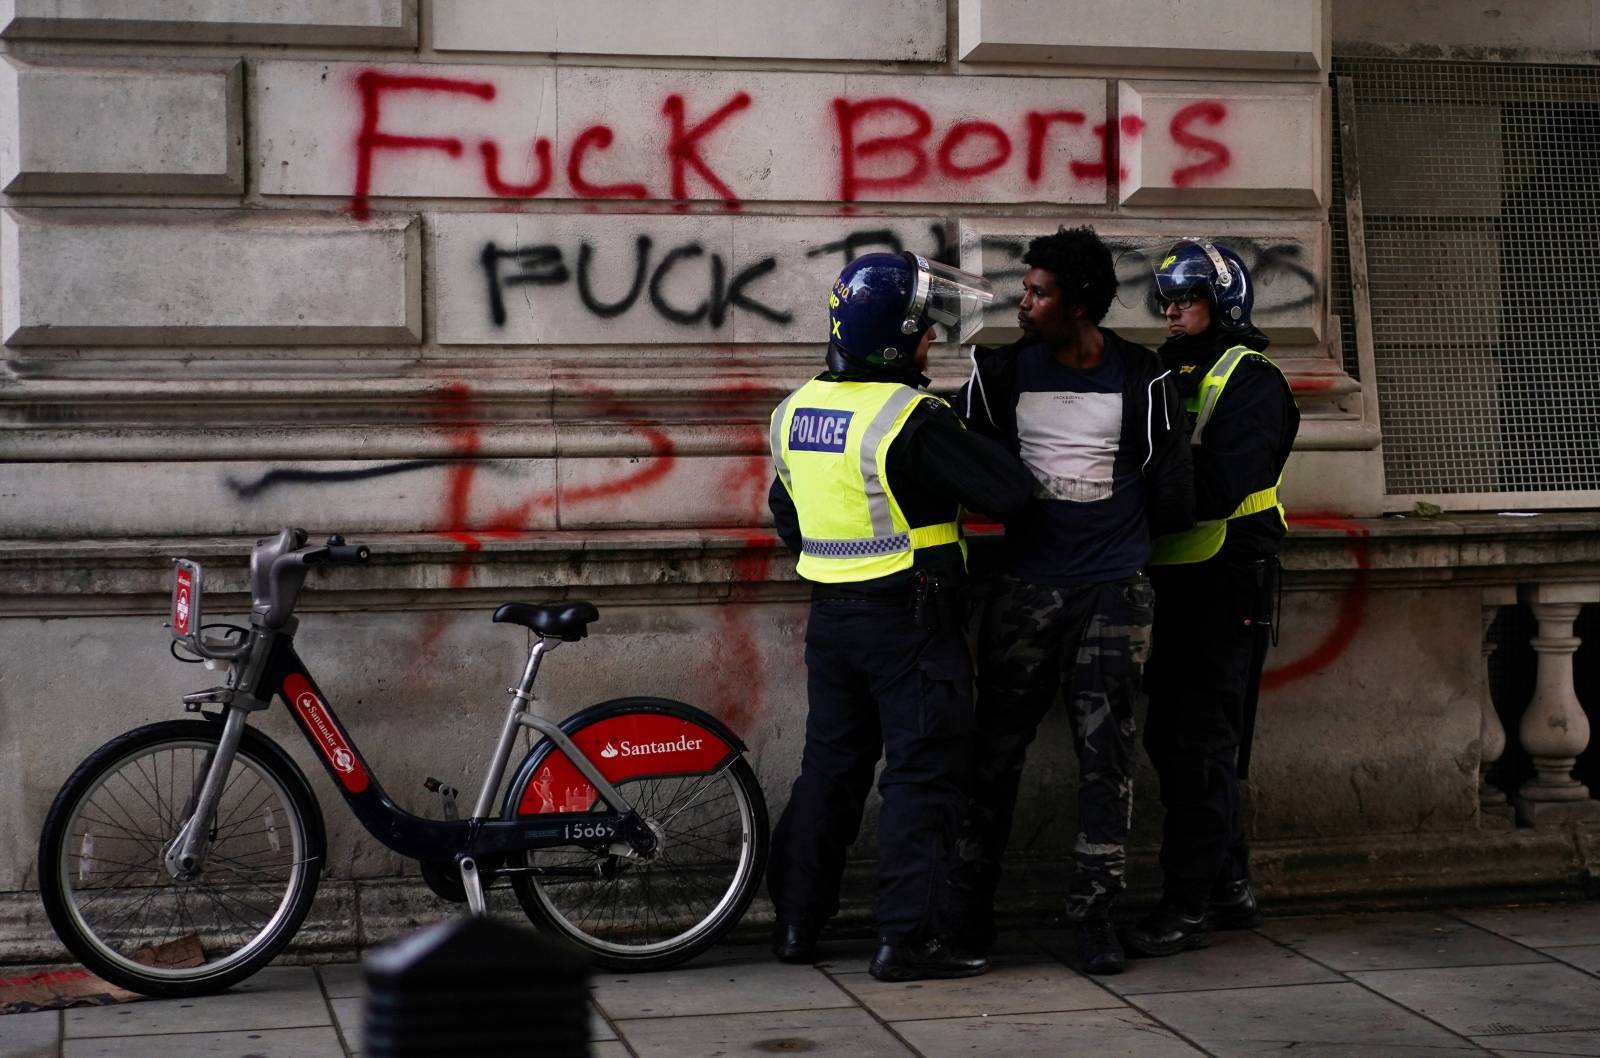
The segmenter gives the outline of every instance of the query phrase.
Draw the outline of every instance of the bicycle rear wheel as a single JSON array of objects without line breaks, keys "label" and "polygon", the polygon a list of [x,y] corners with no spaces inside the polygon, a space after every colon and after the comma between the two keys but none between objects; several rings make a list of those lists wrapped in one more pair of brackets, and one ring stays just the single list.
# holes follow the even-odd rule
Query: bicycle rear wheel
[{"label": "bicycle rear wheel", "polygon": [[[561,874],[512,874],[512,886],[527,917],[584,950],[598,965],[621,970],[659,969],[684,962],[713,944],[741,919],[759,884],[769,847],[765,801],[753,771],[721,724],[692,707],[660,699],[624,699],[591,708],[568,722],[567,733],[638,812],[658,838],[658,850],[646,860],[617,854],[606,847],[564,847],[528,852],[524,864]],[[561,781],[576,775],[562,752],[546,740],[534,748],[514,779],[505,804],[508,818],[550,811],[604,811],[585,780]],[[676,748],[698,742],[701,748],[688,750],[689,762],[673,761]],[[657,753],[629,753],[642,746],[666,748]],[[645,732],[630,743],[628,732]]]},{"label": "bicycle rear wheel", "polygon": [[306,780],[291,760],[267,738],[246,728],[212,821],[202,866],[192,878],[174,879],[165,867],[162,856],[187,816],[220,739],[221,724],[180,719],[130,731],[95,751],[69,778],[50,809],[41,837],[39,859],[41,895],[51,924],[64,944],[90,969],[112,983],[149,996],[186,996],[218,991],[246,978],[270,961],[293,936],[312,903],[325,854],[322,820]]}]

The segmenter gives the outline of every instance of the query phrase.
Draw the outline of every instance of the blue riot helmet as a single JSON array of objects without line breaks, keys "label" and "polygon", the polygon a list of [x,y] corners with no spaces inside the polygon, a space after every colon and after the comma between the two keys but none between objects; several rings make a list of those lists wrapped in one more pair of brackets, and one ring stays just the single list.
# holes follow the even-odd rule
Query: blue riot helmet
[{"label": "blue riot helmet", "polygon": [[870,253],[854,259],[840,274],[829,293],[830,350],[859,365],[894,368],[909,367],[922,336],[932,326],[939,329],[941,339],[964,342],[981,328],[984,307],[994,299],[993,287],[985,278],[909,253]]},{"label": "blue riot helmet", "polygon": [[1186,239],[1172,246],[1155,267],[1156,295],[1164,302],[1197,295],[1204,296],[1211,306],[1213,322],[1227,333],[1244,333],[1252,328],[1251,313],[1254,297],[1253,283],[1243,262],[1233,250],[1202,239]]}]

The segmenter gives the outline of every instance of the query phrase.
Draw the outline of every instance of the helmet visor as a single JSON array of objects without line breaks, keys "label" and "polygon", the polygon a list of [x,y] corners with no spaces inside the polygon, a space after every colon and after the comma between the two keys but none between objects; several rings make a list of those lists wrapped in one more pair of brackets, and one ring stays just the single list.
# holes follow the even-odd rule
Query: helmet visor
[{"label": "helmet visor", "polygon": [[982,328],[984,309],[995,299],[992,285],[986,278],[912,254],[918,270],[914,295],[905,322],[908,334],[932,324],[938,329],[940,340],[965,343]]},{"label": "helmet visor", "polygon": [[1153,247],[1143,251],[1154,278],[1153,291],[1159,309],[1162,302],[1182,300],[1198,296],[1203,298],[1218,286],[1225,286],[1233,279],[1227,263],[1210,241],[1200,238],[1188,238],[1157,248]]}]

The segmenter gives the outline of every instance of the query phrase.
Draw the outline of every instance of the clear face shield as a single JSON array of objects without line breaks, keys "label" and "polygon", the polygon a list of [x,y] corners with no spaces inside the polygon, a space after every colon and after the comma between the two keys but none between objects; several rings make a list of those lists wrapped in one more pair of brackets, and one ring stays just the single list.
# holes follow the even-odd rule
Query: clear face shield
[{"label": "clear face shield", "polygon": [[917,273],[912,300],[907,309],[901,332],[908,334],[916,333],[924,320],[936,327],[939,340],[964,344],[982,328],[984,310],[995,298],[992,285],[986,278],[913,254],[906,255],[915,262]]},{"label": "clear face shield", "polygon": [[1202,287],[1209,283],[1215,288],[1219,296],[1225,294],[1236,278],[1227,261],[1210,241],[1202,238],[1191,238],[1140,249],[1151,271],[1151,299],[1158,313],[1167,301],[1185,301],[1194,296],[1204,297]]}]

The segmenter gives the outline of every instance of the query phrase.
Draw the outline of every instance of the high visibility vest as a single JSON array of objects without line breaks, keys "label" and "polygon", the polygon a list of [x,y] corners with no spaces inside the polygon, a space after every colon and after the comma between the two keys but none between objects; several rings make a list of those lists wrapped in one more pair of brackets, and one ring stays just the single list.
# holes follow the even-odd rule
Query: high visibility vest
[{"label": "high visibility vest", "polygon": [[[1277,481],[1270,487],[1251,493],[1224,519],[1201,522],[1187,531],[1159,537],[1154,541],[1151,563],[1155,565],[1189,564],[1204,561],[1216,555],[1224,545],[1229,521],[1275,508],[1279,518],[1287,528],[1284,508],[1277,496],[1283,477],[1281,470]],[[1234,346],[1226,351],[1205,375],[1197,393],[1186,401],[1186,409],[1196,417],[1190,443],[1202,445],[1204,431],[1229,380],[1237,367],[1247,358],[1256,358],[1277,369],[1275,364],[1265,355],[1242,346]]]},{"label": "high visibility vest", "polygon": [[770,443],[777,474],[795,502],[802,536],[802,552],[796,568],[805,579],[826,583],[862,582],[912,568],[915,550],[961,541],[956,520],[928,526],[911,527],[889,486],[885,467],[889,448],[919,402],[941,399],[899,383],[811,380],[786,398],[771,415]]}]

